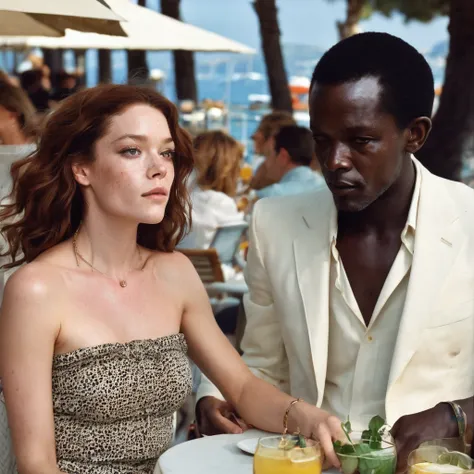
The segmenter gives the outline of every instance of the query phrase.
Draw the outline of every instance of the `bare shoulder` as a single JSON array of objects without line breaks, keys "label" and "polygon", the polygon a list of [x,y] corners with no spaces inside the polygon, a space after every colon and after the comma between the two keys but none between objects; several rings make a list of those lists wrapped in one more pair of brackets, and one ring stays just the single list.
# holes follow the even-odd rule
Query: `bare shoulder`
[{"label": "bare shoulder", "polygon": [[31,345],[34,340],[41,339],[45,344],[47,340],[52,343],[60,332],[61,322],[58,300],[58,296],[64,293],[61,288],[62,282],[58,269],[51,265],[33,262],[17,270],[9,279],[5,288],[0,315],[0,344],[3,346],[1,352],[3,353],[3,347],[12,347],[7,344],[5,340],[17,341],[27,341]]},{"label": "bare shoulder", "polygon": [[172,252],[150,252],[149,262],[153,267],[153,271],[157,274],[166,275],[167,279],[171,279],[179,283],[189,282],[194,280],[198,277],[194,267],[189,258],[179,251]]},{"label": "bare shoulder", "polygon": [[50,297],[58,292],[62,283],[62,280],[59,269],[49,263],[41,262],[32,262],[20,268],[12,274],[7,283],[4,293],[4,305],[19,298],[26,303],[38,303],[49,300]]}]

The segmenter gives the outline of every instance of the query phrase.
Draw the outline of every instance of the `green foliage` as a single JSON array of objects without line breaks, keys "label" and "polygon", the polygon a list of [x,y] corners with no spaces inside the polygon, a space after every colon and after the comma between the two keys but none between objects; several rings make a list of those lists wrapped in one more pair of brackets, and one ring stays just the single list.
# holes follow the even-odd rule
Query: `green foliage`
[{"label": "green foliage", "polygon": [[361,474],[394,474],[396,466],[396,454],[388,452],[385,455],[382,450],[382,435],[385,422],[381,417],[376,416],[371,419],[368,429],[363,431],[360,443],[354,443],[351,438],[352,429],[350,421],[340,424],[345,435],[348,440],[348,444],[344,444],[338,440],[334,444],[334,449],[340,460],[343,474],[354,474],[357,470]]},{"label": "green foliage", "polygon": [[307,446],[306,440],[305,440],[304,436],[300,435],[298,435],[298,441],[297,445],[301,448],[306,448]]},{"label": "green foliage", "polygon": [[372,10],[381,13],[386,16],[391,16],[394,12],[398,12],[405,16],[406,21],[415,20],[426,22],[433,20],[436,16],[443,15],[447,15],[449,12],[449,0],[367,0],[372,7]]},{"label": "green foliage", "polygon": [[[366,0],[360,19],[363,20],[369,18],[371,14],[376,12],[388,17],[395,13],[400,13],[404,16],[406,21],[417,20],[423,22],[428,22],[441,15],[448,15],[449,11],[449,0]],[[347,2],[350,0],[343,0]]]}]

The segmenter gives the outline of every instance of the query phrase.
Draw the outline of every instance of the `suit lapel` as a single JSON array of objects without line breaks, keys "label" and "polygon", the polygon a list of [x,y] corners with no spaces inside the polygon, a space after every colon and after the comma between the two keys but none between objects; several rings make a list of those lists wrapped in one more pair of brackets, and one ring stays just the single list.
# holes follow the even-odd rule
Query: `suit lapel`
[{"label": "suit lapel", "polygon": [[330,225],[331,219],[335,219],[336,212],[331,193],[322,191],[318,196],[318,202],[306,207],[302,211],[302,216],[307,228],[294,241],[294,250],[297,279],[303,303],[308,336],[318,396],[316,405],[321,406],[324,390],[327,366],[329,327],[329,305]]},{"label": "suit lapel", "polygon": [[418,347],[421,332],[427,327],[430,316],[433,311],[433,303],[441,290],[442,286],[454,263],[462,245],[460,234],[455,232],[459,211],[455,209],[447,192],[440,186],[437,178],[432,175],[420,165],[422,180],[418,213],[414,254],[404,310],[402,316],[390,373],[388,389],[397,381]]}]

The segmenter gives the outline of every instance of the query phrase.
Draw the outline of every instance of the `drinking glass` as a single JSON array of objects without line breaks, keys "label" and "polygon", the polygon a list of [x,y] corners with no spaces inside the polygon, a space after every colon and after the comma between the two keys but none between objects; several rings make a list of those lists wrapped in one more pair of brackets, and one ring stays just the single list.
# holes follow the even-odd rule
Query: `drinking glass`
[{"label": "drinking glass", "polygon": [[240,177],[243,182],[246,183],[250,182],[251,179],[253,174],[253,170],[251,166],[249,164],[245,164],[241,167],[240,172]]},{"label": "drinking glass", "polygon": [[305,440],[306,447],[301,448],[298,444],[298,436],[292,435],[281,435],[262,438],[259,440],[256,452],[254,458],[254,474],[321,474],[322,468],[322,451],[319,443],[313,440]]},{"label": "drinking glass", "polygon": [[[382,434],[382,441],[375,445],[368,439],[363,439],[362,432],[354,431],[349,434],[354,444],[353,448],[350,443],[346,445],[348,453],[337,453],[338,458],[341,463],[341,469],[344,474],[352,474],[356,473],[363,474],[395,474],[397,462],[397,454],[395,444],[393,439],[389,432]],[[361,444],[365,448],[359,448]]]},{"label": "drinking glass", "polygon": [[409,474],[465,474],[474,467],[471,458],[466,454],[456,451],[450,451],[447,447],[433,444],[429,445],[425,444],[411,453],[408,458],[408,470]]}]

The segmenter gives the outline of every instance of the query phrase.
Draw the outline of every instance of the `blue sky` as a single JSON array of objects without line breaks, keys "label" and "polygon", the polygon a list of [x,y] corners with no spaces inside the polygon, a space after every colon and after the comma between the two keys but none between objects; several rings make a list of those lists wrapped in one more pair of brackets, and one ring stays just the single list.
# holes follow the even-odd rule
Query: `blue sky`
[{"label": "blue sky", "polygon": [[[290,43],[310,44],[324,49],[328,48],[337,41],[336,21],[345,17],[345,0],[276,0],[279,8],[279,19],[282,32],[282,41]],[[251,0],[181,0],[181,6],[183,19],[188,22],[226,36],[246,44],[252,47],[260,47],[259,36],[256,15],[251,5]],[[428,51],[435,43],[448,39],[447,27],[448,18],[439,18],[428,24],[413,22],[406,24],[401,16],[397,15],[389,19],[376,14],[372,18],[362,23],[362,30],[367,31],[384,31],[401,37],[422,51]],[[147,0],[150,8],[158,9],[159,0]]]}]

